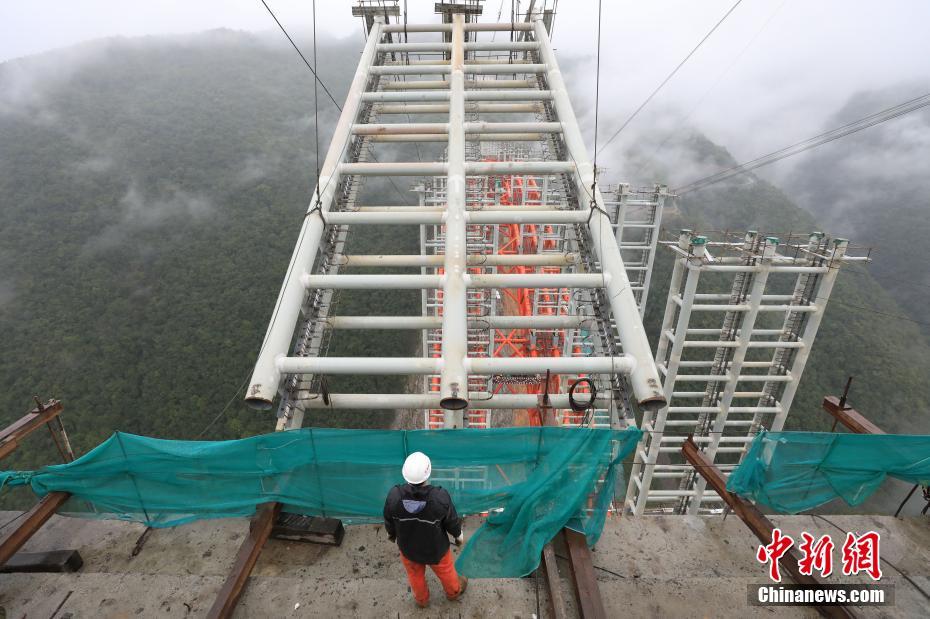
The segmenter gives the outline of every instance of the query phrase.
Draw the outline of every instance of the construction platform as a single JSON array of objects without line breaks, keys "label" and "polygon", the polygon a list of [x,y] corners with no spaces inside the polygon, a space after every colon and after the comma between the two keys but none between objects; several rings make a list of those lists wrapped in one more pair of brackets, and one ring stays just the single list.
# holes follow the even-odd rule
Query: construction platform
[{"label": "construction platform", "polygon": [[[224,581],[249,525],[246,519],[205,521],[170,529],[153,530],[137,556],[130,556],[145,527],[134,523],[80,520],[56,516],[22,549],[30,553],[66,548],[78,549],[84,560],[84,568],[73,574],[0,574],[0,617],[108,618],[139,617],[200,617],[206,614]],[[270,540],[257,563],[234,617],[515,617],[546,616],[547,592],[544,578],[472,580],[463,600],[447,602],[435,577],[428,577],[433,596],[429,610],[416,609],[395,546],[387,541],[382,526],[348,526],[342,547]],[[749,607],[746,585],[767,583],[766,568],[754,560],[758,542],[737,517],[678,516],[610,518],[592,558],[608,616],[661,617],[675,616],[734,617],[816,617],[814,609]],[[930,528],[923,518],[900,519],[884,516],[826,516],[842,529],[880,531],[883,583],[895,585],[894,607],[850,607],[858,617],[924,617],[930,601],[918,588],[930,593]],[[816,534],[843,535],[835,526],[811,516],[775,516],[773,522],[794,537],[803,530]],[[566,562],[559,560],[565,599],[571,604]],[[478,518],[466,519],[466,536],[480,525]],[[827,583],[867,581],[832,575]],[[2,521],[17,515],[3,512]]]}]

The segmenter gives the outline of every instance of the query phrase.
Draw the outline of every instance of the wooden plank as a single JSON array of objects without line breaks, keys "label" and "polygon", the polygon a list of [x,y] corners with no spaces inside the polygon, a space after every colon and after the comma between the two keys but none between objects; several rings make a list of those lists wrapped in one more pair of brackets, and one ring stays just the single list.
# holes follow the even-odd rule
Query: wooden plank
[{"label": "wooden plank", "polygon": [[271,538],[336,546],[340,546],[345,534],[344,526],[341,520],[337,519],[289,513],[280,513],[273,528]]},{"label": "wooden plank", "polygon": [[855,433],[866,434],[885,434],[885,432],[869,420],[855,409],[845,404],[840,405],[840,398],[833,396],[826,396],[823,401],[822,408],[851,431]]},{"label": "wooden plank", "polygon": [[51,492],[32,508],[24,514],[21,524],[7,535],[0,543],[0,566],[5,565],[17,552],[68,499],[71,495],[65,492]]},{"label": "wooden plank", "polygon": [[[681,452],[685,458],[707,482],[756,536],[764,544],[771,543],[774,525],[755,505],[726,490],[726,481],[720,471],[706,456],[689,435],[682,447]],[[819,585],[820,583],[814,576],[801,574],[798,562],[800,558],[796,550],[791,549],[779,561],[780,568],[788,573],[795,583],[803,585]],[[824,617],[849,619],[855,616],[843,606],[816,606],[817,611]]]},{"label": "wooden plank", "polygon": [[542,552],[542,556],[541,567],[543,570],[546,581],[549,594],[549,615],[554,619],[563,619],[566,617],[565,606],[561,588],[561,582],[555,553],[551,542],[545,545]]},{"label": "wooden plank", "polygon": [[63,410],[62,404],[58,401],[52,400],[41,407],[37,407],[19,419],[0,431],[0,459],[4,458],[17,449],[21,441],[37,429],[41,427],[59,415]]},{"label": "wooden plank", "polygon": [[595,574],[590,551],[584,534],[565,528],[563,534],[567,549],[576,596],[578,600],[580,615],[582,619],[606,619],[607,615],[603,604]]},{"label": "wooden plank", "polygon": [[230,574],[220,590],[214,603],[207,615],[208,619],[218,619],[231,617],[236,605],[240,599],[252,570],[260,554],[272,531],[281,509],[281,503],[267,503],[260,506],[256,514],[251,521],[249,532],[239,549]]},{"label": "wooden plank", "polygon": [[73,573],[82,567],[84,561],[77,550],[57,550],[48,552],[28,553],[18,552],[0,569],[0,573]]}]

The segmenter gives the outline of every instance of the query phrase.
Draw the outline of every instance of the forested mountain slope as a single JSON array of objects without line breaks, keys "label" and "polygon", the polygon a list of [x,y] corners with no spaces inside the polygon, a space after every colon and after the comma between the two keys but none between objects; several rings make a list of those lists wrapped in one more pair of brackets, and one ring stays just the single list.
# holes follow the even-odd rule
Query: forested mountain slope
[{"label": "forested mountain slope", "polygon": [[[32,393],[61,398],[66,404],[66,422],[76,449],[86,450],[116,430],[180,438],[197,436],[232,397],[252,366],[314,183],[312,79],[290,50],[247,34],[220,31],[184,38],[103,41],[0,65],[0,274],[0,330],[3,334],[0,409],[5,421],[27,410]],[[273,429],[273,419],[244,407],[237,398],[226,415],[204,435],[208,437],[236,437]],[[356,64],[356,45],[329,43],[322,75],[340,101]],[[322,149],[339,115],[334,106],[320,103]]]},{"label": "forested mountain slope", "polygon": [[[893,432],[917,433],[930,431],[930,386],[930,347],[926,337],[882,286],[858,265],[850,265],[841,270],[788,421],[788,429],[829,429],[832,419],[819,408],[823,395],[840,393],[848,376],[855,376],[850,401],[879,425]],[[753,175],[746,175],[704,189],[682,195],[675,203],[677,207],[665,220],[666,229],[724,230],[755,229],[781,238],[817,230],[826,230],[815,217],[790,200],[781,190]],[[737,163],[724,148],[717,146],[698,133],[686,133],[671,146],[681,160],[689,160],[691,168],[725,169]],[[650,331],[655,342],[667,290],[670,261],[666,250],[655,277],[648,310]],[[655,171],[673,184],[691,180],[654,162]]]},{"label": "forested mountain slope", "polygon": [[[785,190],[826,224],[874,248],[875,262],[870,268],[884,288],[893,294],[926,335],[930,336],[930,318],[926,309],[930,301],[930,271],[927,257],[930,253],[930,108],[925,107],[806,154],[783,181]],[[888,90],[858,93],[828,121],[826,128],[837,127],[881,110],[930,92],[929,81]]]},{"label": "forested mountain slope", "polygon": [[[249,410],[233,395],[248,377],[314,184],[312,80],[291,49],[249,34],[219,31],[186,37],[107,40],[0,65],[0,331],[4,339],[0,362],[0,421],[10,421],[29,408],[32,394],[64,399],[68,429],[77,450],[88,450],[116,429],[171,438],[232,438],[272,429],[270,415]],[[822,393],[839,391],[847,374],[857,374],[855,402],[893,429],[916,429],[918,411],[927,411],[928,347],[914,326],[853,309],[856,305],[899,314],[901,310],[870,277],[842,276],[794,411],[797,424],[820,428],[826,422],[816,408]],[[683,199],[672,225],[799,230],[816,227],[812,219],[775,188],[761,182],[710,189]],[[361,44],[331,41],[321,46],[321,74],[338,101],[343,99]],[[399,355],[415,354],[417,339],[408,332],[341,334],[339,354],[365,354],[374,338]],[[416,236],[371,228],[351,239],[355,252],[408,252],[415,250]],[[379,313],[386,303],[403,304],[405,314],[419,311],[418,296],[385,294],[372,298],[345,298],[344,313]],[[312,422],[365,427],[386,425],[387,415],[346,412],[338,420],[316,414]],[[731,161],[723,150],[697,135],[681,145],[712,164]],[[338,111],[320,100],[321,148],[325,148]],[[652,301],[652,325],[660,318],[665,283],[657,276]],[[378,198],[390,204],[407,198],[389,189]],[[230,401],[228,412],[208,426]],[[655,179],[668,171],[655,167]]]}]

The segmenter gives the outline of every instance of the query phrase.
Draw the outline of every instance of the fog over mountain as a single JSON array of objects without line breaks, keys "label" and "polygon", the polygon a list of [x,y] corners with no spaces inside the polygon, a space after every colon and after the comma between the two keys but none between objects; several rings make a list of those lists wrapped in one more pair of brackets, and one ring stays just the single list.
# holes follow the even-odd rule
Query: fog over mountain
[{"label": "fog over mountain", "polygon": [[[233,395],[249,372],[315,181],[313,83],[306,69],[278,32],[254,33],[222,29],[171,36],[113,37],[0,63],[0,329],[6,336],[0,371],[4,420],[19,416],[35,393],[63,398],[69,410],[66,420],[77,450],[90,448],[115,429],[176,438],[244,436],[271,429],[269,416],[246,409]],[[817,404],[824,393],[840,391],[847,375],[857,375],[854,402],[891,430],[928,430],[930,349],[917,321],[921,305],[911,278],[926,277],[914,248],[925,238],[927,115],[892,121],[757,174],[748,174],[682,197],[669,212],[667,226],[700,229],[754,227],[775,232],[827,228],[876,247],[874,273],[842,274],[791,416],[795,427],[823,428],[828,425]],[[700,104],[671,90],[658,98],[597,157],[606,181],[662,182],[675,186],[716,171],[788,143],[801,125],[752,126],[719,128],[701,114],[717,105],[712,93]],[[801,123],[813,134],[920,93],[922,81],[910,79],[844,96],[829,112]],[[611,66],[603,67],[598,142],[601,146],[649,91],[643,79],[635,89]],[[338,100],[344,99],[362,41],[360,31],[349,38],[320,37],[320,75]],[[593,144],[592,56],[561,48],[560,57],[582,125]],[[415,252],[417,238],[374,228],[352,234],[353,252]],[[380,427],[391,422],[383,413],[363,412],[336,419],[321,413],[312,416],[312,423]],[[667,257],[660,260],[651,297],[649,328],[654,335],[667,285]],[[786,4],[762,31],[773,6],[754,23],[759,35],[749,50],[758,49],[794,5]],[[319,141],[324,150],[339,112],[321,98]],[[659,53],[673,66],[711,24],[704,12],[696,37]],[[416,339],[399,332],[377,335],[398,354],[414,354]],[[339,302],[342,314],[372,314],[371,299],[346,294]],[[403,187],[369,185],[368,190],[387,203],[409,200]],[[336,354],[364,354],[371,338],[341,337]],[[742,105],[775,109],[778,88],[766,97],[750,87]],[[374,300],[419,312],[419,295],[391,294]],[[343,381],[335,390],[392,390],[404,387],[388,377],[374,386]],[[556,44],[577,40],[569,20],[556,29]],[[803,116],[786,87],[785,114]],[[908,284],[899,289],[890,285],[892,275]],[[209,425],[229,401],[228,413]],[[414,152],[395,152],[395,157],[415,158]]]}]

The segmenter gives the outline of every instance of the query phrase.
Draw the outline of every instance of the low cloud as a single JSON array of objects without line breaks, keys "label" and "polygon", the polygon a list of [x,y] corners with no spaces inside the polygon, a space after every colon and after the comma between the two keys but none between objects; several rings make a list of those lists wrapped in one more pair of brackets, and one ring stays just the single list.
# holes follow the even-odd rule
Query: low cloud
[{"label": "low cloud", "polygon": [[210,199],[204,196],[190,193],[176,186],[169,187],[162,195],[155,197],[146,196],[137,181],[132,181],[129,186],[126,193],[120,202],[122,217],[118,222],[104,229],[100,234],[88,243],[87,249],[91,251],[99,251],[119,246],[127,242],[132,235],[137,232],[158,227],[174,221],[189,222],[203,220],[215,210]]},{"label": "low cloud", "polygon": [[236,176],[236,183],[240,185],[248,185],[268,177],[272,175],[274,170],[282,165],[283,161],[281,155],[277,153],[262,153],[249,155],[243,163],[239,171]]}]

